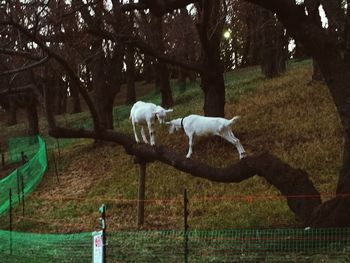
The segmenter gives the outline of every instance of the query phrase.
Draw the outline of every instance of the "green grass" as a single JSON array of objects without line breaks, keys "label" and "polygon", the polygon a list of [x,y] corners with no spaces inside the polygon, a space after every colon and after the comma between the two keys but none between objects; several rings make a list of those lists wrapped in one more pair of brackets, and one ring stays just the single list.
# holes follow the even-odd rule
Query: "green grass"
[{"label": "green grass", "polygon": [[[325,86],[319,83],[309,84],[311,77],[311,65],[309,61],[290,64],[288,72],[275,79],[265,79],[257,67],[238,70],[225,74],[226,92],[226,117],[241,115],[241,120],[234,127],[234,132],[241,141],[249,154],[267,150],[294,166],[306,170],[320,192],[334,192],[341,160],[342,146],[341,127],[331,98]],[[107,216],[109,231],[136,229],[136,205],[138,178],[138,166],[134,164],[132,156],[126,155],[122,147],[109,142],[99,146],[92,144],[92,140],[79,140],[75,145],[68,141],[67,146],[61,148],[61,156],[58,160],[59,182],[57,181],[51,157],[50,169],[36,191],[26,200],[26,218],[20,218],[21,208],[15,209],[15,230],[20,231],[47,232],[67,232],[90,231],[98,227],[98,207],[103,203],[107,203]],[[146,204],[144,229],[182,229],[182,192],[185,187],[188,191],[190,203],[189,226],[193,229],[221,229],[244,228],[286,227],[296,227],[301,225],[288,207],[284,199],[279,198],[278,191],[261,178],[255,177],[238,184],[230,184],[216,183],[192,177],[169,166],[156,162],[147,165],[146,196],[149,201]],[[238,161],[238,153],[229,143],[215,139],[198,139],[195,143],[193,157],[214,166],[222,167]],[[202,114],[203,97],[198,83],[182,93],[174,86],[175,104],[171,119],[193,113]],[[174,150],[185,155],[187,151],[187,137],[181,132],[169,136],[167,128],[157,125],[157,143],[169,146]],[[130,106],[118,106],[115,111],[119,117],[115,118],[116,130],[133,134],[128,117]],[[63,122],[72,123],[89,118],[86,112],[60,119]],[[141,98],[142,100],[159,102],[159,95],[152,92]],[[0,219],[0,225],[7,225],[8,217],[3,215]],[[237,200],[236,196],[251,196],[260,198],[247,199],[243,198]],[[120,199],[133,199],[128,202],[117,201]]]}]

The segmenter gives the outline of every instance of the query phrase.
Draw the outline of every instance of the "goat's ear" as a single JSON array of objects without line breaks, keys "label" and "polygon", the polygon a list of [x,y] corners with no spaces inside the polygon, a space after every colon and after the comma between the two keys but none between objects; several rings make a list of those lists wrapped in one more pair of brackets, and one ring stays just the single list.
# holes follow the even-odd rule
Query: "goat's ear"
[{"label": "goat's ear", "polygon": [[173,109],[169,109],[167,110],[165,111],[167,112],[173,112]]}]

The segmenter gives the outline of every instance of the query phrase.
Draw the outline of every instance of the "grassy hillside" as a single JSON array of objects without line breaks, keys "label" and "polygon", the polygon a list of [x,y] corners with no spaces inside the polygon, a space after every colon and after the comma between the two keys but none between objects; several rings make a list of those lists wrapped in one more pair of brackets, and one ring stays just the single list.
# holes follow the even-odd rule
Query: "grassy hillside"
[{"label": "grassy hillside", "polygon": [[[341,130],[334,106],[326,87],[319,83],[310,83],[311,75],[311,66],[309,60],[290,65],[287,73],[277,78],[270,80],[265,79],[257,68],[248,68],[227,73],[225,77],[227,88],[226,118],[239,114],[242,118],[233,128],[235,135],[239,138],[249,154],[267,150],[296,167],[306,170],[320,192],[329,193],[335,190],[338,170],[341,163],[342,143]],[[103,203],[107,203],[108,230],[135,229],[138,169],[131,156],[126,155],[122,147],[109,143],[99,146],[93,144],[91,140],[80,140],[77,144],[61,149],[61,155],[58,161],[59,183],[57,181],[53,164],[36,191],[26,201],[26,216],[21,218],[21,208],[15,209],[15,229],[21,231],[52,232],[67,232],[90,231],[98,227],[98,207]],[[273,227],[290,227],[299,225],[283,199],[279,197],[279,193],[262,178],[255,177],[238,184],[215,183],[193,177],[158,162],[147,165],[146,194],[147,199],[145,225],[145,229],[181,229],[183,224],[182,219],[182,189],[187,188],[190,201],[190,211],[189,224],[191,229],[213,229]],[[232,145],[219,139],[211,138],[200,138],[195,141],[193,157],[215,166],[221,167],[238,161],[238,153]],[[171,119],[192,113],[202,114],[203,101],[201,92],[198,86],[190,89],[183,93],[176,92],[176,103]],[[185,155],[187,151],[188,138],[181,132],[169,136],[166,128],[158,125],[156,139],[157,144],[164,144]],[[120,118],[117,129],[132,134],[131,126],[128,120]],[[6,215],[0,218],[0,225],[6,226],[8,220]],[[149,93],[147,100],[160,99]],[[120,109],[127,112],[128,108]]]}]

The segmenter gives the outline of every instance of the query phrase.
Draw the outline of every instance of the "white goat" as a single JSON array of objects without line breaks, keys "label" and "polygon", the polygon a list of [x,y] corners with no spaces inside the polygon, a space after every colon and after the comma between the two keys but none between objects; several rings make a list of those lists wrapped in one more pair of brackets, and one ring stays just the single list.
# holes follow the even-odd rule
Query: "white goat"
[{"label": "white goat", "polygon": [[213,135],[217,135],[225,139],[234,145],[238,149],[240,159],[244,158],[246,155],[245,151],[238,138],[235,137],[231,129],[231,125],[236,122],[239,118],[239,116],[236,116],[229,120],[224,118],[216,117],[207,117],[196,115],[189,115],[189,116],[172,120],[166,124],[170,125],[169,134],[182,128],[186,134],[189,138],[189,150],[185,158],[190,158],[192,154],[193,139],[194,135],[199,136]]},{"label": "white goat", "polygon": [[152,103],[148,103],[139,101],[132,106],[130,113],[130,117],[133,127],[136,142],[138,143],[140,142],[136,132],[135,123],[139,124],[141,127],[141,133],[144,143],[148,143],[145,133],[144,129],[144,125],[148,126],[150,137],[150,143],[152,146],[155,145],[155,132],[154,125],[156,116],[158,120],[161,125],[165,120],[166,114],[173,111],[173,109],[169,109],[167,110],[160,106],[158,106]]}]

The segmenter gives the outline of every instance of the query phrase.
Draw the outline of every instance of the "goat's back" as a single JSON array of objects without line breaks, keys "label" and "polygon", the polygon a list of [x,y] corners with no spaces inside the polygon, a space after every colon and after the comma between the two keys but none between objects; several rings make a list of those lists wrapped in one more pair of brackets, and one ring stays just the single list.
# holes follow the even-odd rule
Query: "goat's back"
[{"label": "goat's back", "polygon": [[188,134],[192,133],[197,135],[200,136],[212,135],[219,134],[221,130],[222,130],[226,127],[228,127],[232,124],[232,120],[228,120],[224,118],[218,117],[209,117],[197,115],[190,115],[186,117],[185,118],[183,122],[184,130],[185,131],[187,135]]},{"label": "goat's back", "polygon": [[148,103],[141,101],[139,101],[135,103],[131,109],[130,114],[130,118],[131,118],[136,122],[144,122],[153,118],[153,113],[156,109],[156,105],[152,103]]}]

